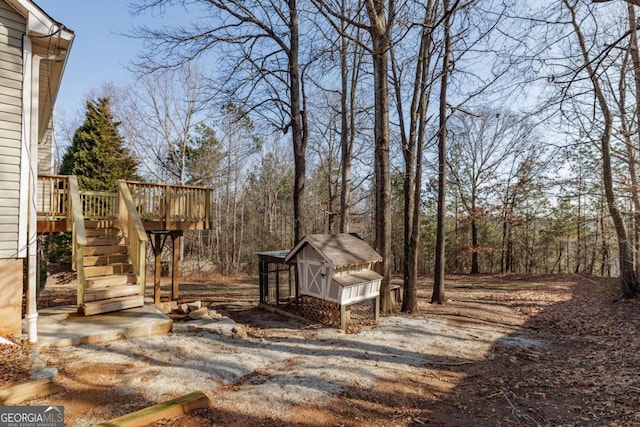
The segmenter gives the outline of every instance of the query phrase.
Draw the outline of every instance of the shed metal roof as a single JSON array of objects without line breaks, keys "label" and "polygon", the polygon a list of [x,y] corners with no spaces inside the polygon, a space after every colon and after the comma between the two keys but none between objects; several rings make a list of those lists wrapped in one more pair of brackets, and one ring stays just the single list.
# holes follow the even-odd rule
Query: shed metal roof
[{"label": "shed metal roof", "polygon": [[334,275],[332,279],[339,284],[343,286],[351,286],[360,284],[364,282],[369,282],[377,280],[380,280],[384,277],[372,270],[364,270],[360,270],[360,271],[347,274]]},{"label": "shed metal roof", "polygon": [[369,245],[365,241],[354,235],[345,233],[339,234],[311,234],[304,237],[286,256],[286,261],[291,260],[306,244],[310,245],[320,253],[336,267],[339,267],[368,262],[378,262],[382,261],[382,257]]}]

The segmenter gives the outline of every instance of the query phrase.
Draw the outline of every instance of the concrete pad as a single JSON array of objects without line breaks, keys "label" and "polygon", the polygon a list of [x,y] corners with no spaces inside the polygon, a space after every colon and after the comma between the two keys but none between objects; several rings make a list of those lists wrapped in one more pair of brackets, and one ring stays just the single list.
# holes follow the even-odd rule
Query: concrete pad
[{"label": "concrete pad", "polygon": [[[39,310],[38,325],[38,340],[37,344],[38,351],[45,351],[50,347],[101,343],[113,340],[169,333],[172,329],[172,320],[152,305],[144,305],[144,306],[120,311],[89,316],[78,315],[76,306],[65,306]],[[26,331],[26,322],[22,327]]]}]

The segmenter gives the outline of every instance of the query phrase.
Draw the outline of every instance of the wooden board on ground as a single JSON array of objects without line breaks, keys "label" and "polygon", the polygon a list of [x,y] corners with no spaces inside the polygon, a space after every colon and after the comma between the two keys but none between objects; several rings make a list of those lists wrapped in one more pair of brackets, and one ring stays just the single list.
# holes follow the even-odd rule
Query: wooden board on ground
[{"label": "wooden board on ground", "polygon": [[48,379],[42,379],[11,387],[0,391],[0,405],[14,405],[35,397],[44,397],[65,391],[64,387],[57,384]]},{"label": "wooden board on ground", "polygon": [[209,408],[213,406],[213,401],[201,391],[196,391],[169,401],[158,404],[114,419],[100,424],[95,425],[92,427],[138,427],[147,425],[161,419],[169,419],[189,414],[198,409]]}]

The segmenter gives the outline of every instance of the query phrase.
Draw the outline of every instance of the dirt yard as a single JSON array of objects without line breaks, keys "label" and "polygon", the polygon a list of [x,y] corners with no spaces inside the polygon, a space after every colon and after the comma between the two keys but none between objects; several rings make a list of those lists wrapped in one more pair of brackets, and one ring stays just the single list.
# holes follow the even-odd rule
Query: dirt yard
[{"label": "dirt yard", "polygon": [[[214,401],[215,407],[176,419],[158,421],[154,426],[483,426],[623,426],[640,425],[640,300],[613,302],[618,295],[616,280],[589,277],[559,275],[530,277],[513,276],[447,277],[447,304],[440,306],[428,304],[431,282],[425,279],[420,290],[421,314],[385,316],[378,326],[350,334],[256,310],[258,291],[255,279],[230,281],[221,277],[183,283],[180,297],[187,301],[200,300],[222,318],[214,320],[176,321],[172,334],[53,350],[42,355],[47,364],[58,369],[57,381],[67,392],[25,403],[32,405],[64,405],[67,426],[88,426],[200,389]],[[0,388],[26,379],[25,345],[9,354],[4,345]],[[73,290],[61,283],[52,283],[41,299],[43,304],[59,304],[73,298]]]}]

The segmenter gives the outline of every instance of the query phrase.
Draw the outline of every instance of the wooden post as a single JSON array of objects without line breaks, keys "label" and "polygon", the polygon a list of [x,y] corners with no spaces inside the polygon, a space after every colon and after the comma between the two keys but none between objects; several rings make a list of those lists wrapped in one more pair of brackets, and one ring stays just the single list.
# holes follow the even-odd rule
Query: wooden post
[{"label": "wooden post", "polygon": [[[268,264],[265,258],[259,255],[259,295],[260,293],[259,299],[260,303],[266,303],[265,294],[265,289],[268,285]],[[265,276],[266,273],[266,278]]]},{"label": "wooden post", "polygon": [[340,329],[345,330],[346,330],[346,322],[347,324],[346,317],[346,306],[342,304],[340,306]]},{"label": "wooden post", "polygon": [[173,248],[172,267],[172,300],[177,301],[179,297],[178,268],[180,255],[180,245],[181,231],[171,231],[172,243]]},{"label": "wooden post", "polygon": [[280,303],[280,278],[278,265],[276,263],[276,307],[280,308],[279,307]]},{"label": "wooden post", "polygon": [[155,239],[154,254],[155,258],[154,279],[154,304],[159,304],[161,301],[160,295],[161,293],[161,256],[163,243],[162,240],[162,235],[158,234],[155,234]]},{"label": "wooden post", "polygon": [[296,264],[289,266],[289,275],[290,287],[291,285],[291,275],[293,274],[295,286],[295,293],[296,309],[299,309],[299,284],[297,278],[297,269]]}]

